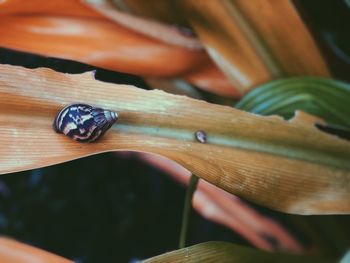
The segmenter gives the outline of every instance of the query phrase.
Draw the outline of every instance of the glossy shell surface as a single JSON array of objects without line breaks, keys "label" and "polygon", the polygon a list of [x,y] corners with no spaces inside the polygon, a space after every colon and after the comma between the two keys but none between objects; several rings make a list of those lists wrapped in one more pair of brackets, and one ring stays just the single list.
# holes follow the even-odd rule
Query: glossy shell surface
[{"label": "glossy shell surface", "polygon": [[63,108],[57,115],[54,121],[53,126],[54,130],[58,133],[62,133],[71,138],[77,141],[84,142],[92,142],[98,139],[116,122],[118,118],[118,114],[112,111],[106,110],[96,107],[85,104],[72,104]]}]

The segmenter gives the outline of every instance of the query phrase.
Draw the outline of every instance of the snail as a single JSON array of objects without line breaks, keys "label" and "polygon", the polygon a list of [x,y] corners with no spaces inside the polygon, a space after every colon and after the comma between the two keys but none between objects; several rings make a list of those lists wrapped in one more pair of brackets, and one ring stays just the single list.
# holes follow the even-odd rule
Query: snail
[{"label": "snail", "polygon": [[206,131],[200,130],[199,130],[195,132],[195,137],[198,142],[202,143],[206,143],[207,141],[207,136],[205,132]]},{"label": "snail", "polygon": [[62,133],[75,140],[82,142],[92,142],[98,139],[116,122],[118,118],[118,114],[112,111],[102,109],[102,108],[95,107],[85,104],[72,104],[62,108],[55,118],[53,125],[53,129],[58,133]]}]

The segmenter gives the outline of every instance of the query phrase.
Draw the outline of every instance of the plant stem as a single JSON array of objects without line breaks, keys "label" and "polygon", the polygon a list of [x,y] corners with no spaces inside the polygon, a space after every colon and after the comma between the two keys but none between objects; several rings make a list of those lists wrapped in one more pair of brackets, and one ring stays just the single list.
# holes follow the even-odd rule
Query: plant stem
[{"label": "plant stem", "polygon": [[186,193],[183,213],[181,230],[179,242],[179,248],[184,248],[186,243],[186,238],[188,230],[188,226],[190,215],[192,203],[192,200],[193,194],[197,186],[199,178],[196,175],[192,174],[190,178],[190,180]]}]

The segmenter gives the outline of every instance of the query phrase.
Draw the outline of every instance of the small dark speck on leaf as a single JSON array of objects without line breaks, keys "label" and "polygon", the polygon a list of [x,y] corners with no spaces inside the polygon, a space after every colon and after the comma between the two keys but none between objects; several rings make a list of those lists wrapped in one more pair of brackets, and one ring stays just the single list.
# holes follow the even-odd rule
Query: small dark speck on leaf
[{"label": "small dark speck on leaf", "polygon": [[201,130],[199,130],[195,132],[195,137],[198,142],[202,143],[206,143],[207,141],[207,136],[205,132]]}]

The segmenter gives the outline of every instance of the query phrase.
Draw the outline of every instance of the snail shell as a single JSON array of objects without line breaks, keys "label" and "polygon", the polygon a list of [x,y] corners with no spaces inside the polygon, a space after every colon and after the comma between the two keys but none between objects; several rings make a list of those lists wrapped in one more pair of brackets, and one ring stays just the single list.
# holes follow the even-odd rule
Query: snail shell
[{"label": "snail shell", "polygon": [[53,129],[58,133],[62,133],[75,140],[82,142],[93,142],[99,138],[116,122],[118,118],[118,114],[112,111],[102,109],[85,104],[72,104],[63,108],[57,115],[54,121],[53,125]]},{"label": "snail shell", "polygon": [[207,136],[205,132],[206,131],[200,130],[199,130],[195,132],[195,137],[198,142],[202,143],[206,143],[207,141]]}]

